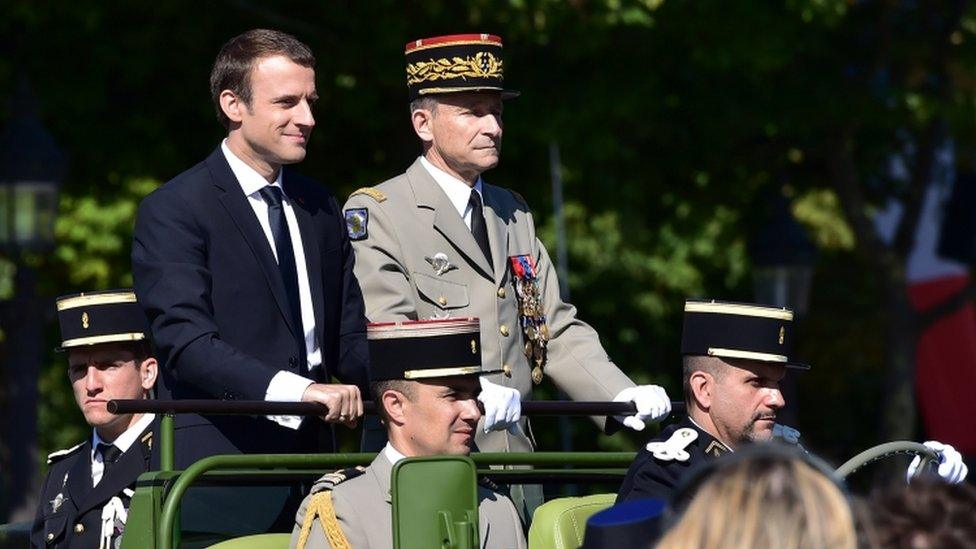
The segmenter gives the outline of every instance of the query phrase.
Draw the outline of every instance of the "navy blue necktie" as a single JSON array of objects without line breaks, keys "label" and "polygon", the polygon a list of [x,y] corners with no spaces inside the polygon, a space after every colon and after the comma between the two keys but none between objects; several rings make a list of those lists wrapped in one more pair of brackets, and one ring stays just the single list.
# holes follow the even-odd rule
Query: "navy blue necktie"
[{"label": "navy blue necktie", "polygon": [[292,320],[296,329],[295,335],[298,348],[299,369],[304,372],[307,367],[306,360],[305,333],[302,322],[301,307],[299,292],[297,270],[292,241],[283,207],[283,191],[278,187],[269,185],[259,191],[263,199],[268,206],[268,217],[278,259],[278,265],[288,300]]},{"label": "navy blue necktie", "polygon": [[113,444],[99,443],[96,447],[96,451],[101,456],[103,464],[103,477],[107,474],[109,470],[121,456],[122,452],[118,447]]},{"label": "navy blue necktie", "polygon": [[471,231],[476,241],[483,252],[490,266],[492,263],[492,258],[489,243],[487,229],[483,211],[483,207],[481,197],[477,190],[472,189],[469,201],[469,205],[471,208]]}]

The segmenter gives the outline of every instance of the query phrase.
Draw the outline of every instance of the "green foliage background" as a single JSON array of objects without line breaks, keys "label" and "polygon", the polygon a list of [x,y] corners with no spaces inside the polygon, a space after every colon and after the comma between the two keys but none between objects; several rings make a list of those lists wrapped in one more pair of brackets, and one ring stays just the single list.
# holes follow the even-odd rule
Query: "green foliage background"
[{"label": "green foliage background", "polygon": [[[401,172],[419,152],[408,123],[402,57],[403,45],[412,38],[456,32],[492,32],[505,37],[507,82],[523,96],[506,104],[503,162],[486,178],[521,192],[535,211],[544,241],[555,251],[547,146],[558,142],[563,158],[571,293],[584,318],[598,329],[610,354],[635,380],[659,382],[680,399],[678,343],[682,303],[687,296],[752,301],[751,267],[745,244],[758,227],[760,207],[784,187],[820,250],[809,316],[800,323],[801,357],[816,366],[799,380],[799,425],[809,446],[839,460],[877,441],[884,343],[883,295],[849,225],[825,163],[842,127],[856,119],[857,137],[846,143],[861,175],[878,174],[884,158],[898,145],[896,130],[915,132],[934,117],[942,117],[963,148],[972,144],[976,17],[966,10],[953,37],[951,90],[933,89],[928,80],[931,31],[947,9],[941,4],[795,0],[767,2],[629,0],[332,1],[100,2],[8,0],[0,13],[0,101],[11,95],[18,76],[26,74],[41,106],[41,119],[71,159],[63,186],[55,252],[29,259],[41,268],[42,289],[47,296],[130,284],[129,247],[135,209],[142,195],[207,156],[222,136],[207,95],[210,64],[223,41],[250,27],[273,27],[294,33],[318,54],[316,127],[302,171],[328,184],[340,196]],[[45,451],[75,443],[87,432],[72,402],[62,358],[52,353],[41,380],[41,447]],[[576,447],[633,448],[647,434],[597,438],[590,424],[574,424]],[[543,421],[535,430],[544,448],[559,447],[553,423]],[[872,201],[899,191],[882,179],[867,192]],[[9,292],[9,267],[0,283]],[[0,125],[11,113],[0,109]]]}]

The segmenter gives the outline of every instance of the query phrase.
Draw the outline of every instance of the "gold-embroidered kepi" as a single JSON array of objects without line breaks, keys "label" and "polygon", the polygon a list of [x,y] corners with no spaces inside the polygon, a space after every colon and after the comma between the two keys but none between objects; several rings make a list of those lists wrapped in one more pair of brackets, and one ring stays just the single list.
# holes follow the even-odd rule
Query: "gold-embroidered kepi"
[{"label": "gold-embroidered kepi", "polygon": [[475,91],[499,91],[505,100],[518,96],[520,92],[504,89],[504,80],[501,37],[489,34],[458,34],[413,40],[405,46],[407,84],[410,101],[426,95]]}]

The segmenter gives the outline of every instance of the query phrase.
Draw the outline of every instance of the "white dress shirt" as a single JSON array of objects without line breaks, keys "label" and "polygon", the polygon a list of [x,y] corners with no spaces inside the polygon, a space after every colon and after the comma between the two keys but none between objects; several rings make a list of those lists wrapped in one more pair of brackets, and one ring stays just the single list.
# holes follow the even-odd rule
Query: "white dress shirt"
[{"label": "white dress shirt", "polygon": [[406,456],[393,447],[391,443],[387,441],[387,443],[382,451],[384,455],[391,463],[395,465],[399,461],[405,458]]},{"label": "white dress shirt", "polygon": [[[268,215],[268,206],[259,191],[268,185],[280,188],[284,197],[283,208],[290,235],[296,265],[302,324],[305,337],[307,364],[309,371],[321,364],[322,360],[321,350],[315,334],[315,320],[305,256],[301,235],[296,216],[290,199],[284,192],[282,185],[282,171],[279,170],[276,180],[271,183],[234,154],[229,148],[225,139],[221,144],[221,148],[264,232],[271,250],[277,262],[277,253]],[[279,370],[272,379],[266,391],[265,400],[272,401],[300,402],[306,388],[314,382],[310,379],[286,370]],[[302,417],[292,416],[268,416],[269,419],[289,428],[297,429],[301,422]]]},{"label": "white dress shirt", "polygon": [[92,448],[90,457],[92,478],[93,486],[97,486],[101,479],[104,473],[104,465],[101,454],[97,450],[98,445],[102,443],[115,445],[123,454],[130,449],[135,442],[137,437],[148,428],[154,419],[155,415],[150,413],[142,415],[140,418],[118,437],[113,441],[108,441],[104,440],[100,437],[95,429],[93,429],[92,444]]},{"label": "white dress shirt", "polygon": [[[425,157],[421,156],[420,161],[422,165],[446,194],[459,213],[469,230],[471,229],[471,214],[472,210],[469,203],[472,187],[465,182],[445,172],[428,161]],[[482,179],[480,175],[473,188],[477,191],[484,205],[484,196],[482,190]]]}]

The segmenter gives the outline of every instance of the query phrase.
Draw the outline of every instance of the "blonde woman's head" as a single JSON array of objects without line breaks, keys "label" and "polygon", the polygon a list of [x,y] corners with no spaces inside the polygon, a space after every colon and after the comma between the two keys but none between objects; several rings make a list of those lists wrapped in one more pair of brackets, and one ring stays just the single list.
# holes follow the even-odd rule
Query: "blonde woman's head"
[{"label": "blonde woman's head", "polygon": [[847,498],[835,481],[810,459],[770,444],[757,444],[748,448],[744,455],[732,455],[727,463],[717,466],[701,483],[680,519],[667,533],[658,546],[665,549],[681,548],[772,547],[791,549],[823,548],[854,549],[857,543],[852,515]]}]

